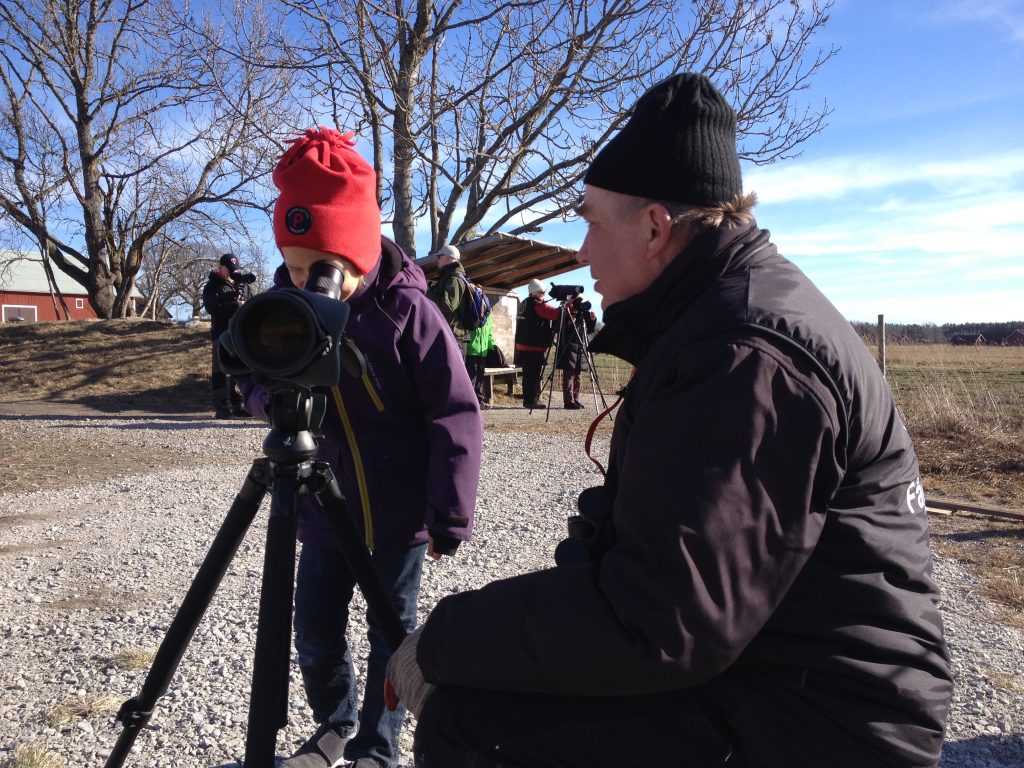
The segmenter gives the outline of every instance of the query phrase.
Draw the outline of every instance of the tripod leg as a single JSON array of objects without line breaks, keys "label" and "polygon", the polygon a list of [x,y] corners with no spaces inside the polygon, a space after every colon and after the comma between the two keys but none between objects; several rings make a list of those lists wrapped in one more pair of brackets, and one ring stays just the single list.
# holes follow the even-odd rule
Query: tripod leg
[{"label": "tripod leg", "polygon": [[269,473],[266,459],[257,459],[253,464],[239,493],[236,497],[160,646],[139,695],[125,702],[116,717],[125,727],[105,764],[106,768],[118,768],[122,765],[138,734],[151,718],[156,700],[165,693],[191,639],[216,590],[259,508],[266,493]]},{"label": "tripod leg", "polygon": [[290,659],[292,604],[296,546],[295,539],[297,520],[295,501],[299,487],[298,465],[276,467],[271,509],[268,525],[250,700],[244,763],[245,768],[274,768],[277,733],[286,723],[288,698],[288,675]]},{"label": "tripod leg", "polygon": [[367,549],[345,506],[344,498],[329,465],[318,461],[316,471],[320,475],[317,494],[336,539],[383,637],[393,651],[398,648],[407,633],[393,602]]}]

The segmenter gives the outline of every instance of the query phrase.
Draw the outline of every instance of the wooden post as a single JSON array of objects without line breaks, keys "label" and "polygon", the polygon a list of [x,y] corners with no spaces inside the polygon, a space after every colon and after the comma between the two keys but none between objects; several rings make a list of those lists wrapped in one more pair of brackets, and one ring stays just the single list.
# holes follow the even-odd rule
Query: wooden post
[{"label": "wooden post", "polygon": [[886,375],[886,354],[885,327],[884,314],[878,314],[877,333],[878,355],[878,364],[884,378]]}]

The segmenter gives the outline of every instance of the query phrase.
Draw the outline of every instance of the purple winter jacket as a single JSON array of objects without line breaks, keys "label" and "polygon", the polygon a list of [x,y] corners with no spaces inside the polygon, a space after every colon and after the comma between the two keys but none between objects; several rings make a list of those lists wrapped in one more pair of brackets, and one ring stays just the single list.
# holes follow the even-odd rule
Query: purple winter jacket
[{"label": "purple winter jacket", "polygon": [[[328,460],[335,472],[350,514],[364,534],[366,513],[372,522],[372,546],[390,548],[425,543],[429,529],[440,549],[471,537],[480,466],[483,426],[479,406],[459,348],[438,307],[425,296],[426,282],[422,271],[391,241],[382,237],[382,257],[377,267],[367,276],[367,283],[348,300],[351,311],[344,331],[366,358],[368,376],[360,379],[343,372],[338,388],[359,456],[352,453],[334,393],[327,391],[327,413],[317,437],[320,458]],[[314,498],[302,495],[298,501],[298,539],[308,546],[337,549],[335,538]],[[247,407],[255,416],[269,421],[267,395],[261,386],[242,382]],[[291,286],[286,269],[275,273],[275,285]],[[359,465],[364,476],[367,499],[360,497]]]}]

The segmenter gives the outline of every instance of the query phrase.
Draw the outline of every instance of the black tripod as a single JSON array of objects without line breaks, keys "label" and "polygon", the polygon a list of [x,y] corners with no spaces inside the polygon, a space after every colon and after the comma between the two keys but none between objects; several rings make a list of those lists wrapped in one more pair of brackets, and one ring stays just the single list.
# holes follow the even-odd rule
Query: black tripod
[{"label": "black tripod", "polygon": [[244,761],[245,768],[273,768],[277,733],[287,723],[287,714],[296,528],[296,498],[301,493],[315,494],[385,640],[395,650],[407,634],[367,549],[345,507],[344,499],[329,464],[314,459],[317,444],[310,430],[319,426],[325,410],[324,396],[290,387],[273,391],[270,414],[273,427],[262,445],[266,457],[255,460],[162,642],[139,695],[123,703],[116,717],[125,727],[104,766],[111,768],[121,767],[138,734],[151,718],[156,700],[166,692],[175,671],[199,623],[268,490],[272,490],[260,599]]},{"label": "black tripod", "polygon": [[[559,361],[564,358],[567,367],[570,353],[569,346],[570,341],[573,337],[578,341],[581,355],[587,362],[591,380],[595,409],[598,409],[598,396],[602,406],[606,409],[607,403],[599,382],[594,358],[590,350],[589,337],[585,330],[581,331],[573,313],[569,310],[567,301],[563,301],[559,308],[558,331],[553,345],[556,350],[555,361],[550,370],[545,384],[547,391],[546,422],[550,419],[554,380]],[[547,368],[551,346],[546,352],[543,370]],[[576,312],[583,312],[582,308]]]}]

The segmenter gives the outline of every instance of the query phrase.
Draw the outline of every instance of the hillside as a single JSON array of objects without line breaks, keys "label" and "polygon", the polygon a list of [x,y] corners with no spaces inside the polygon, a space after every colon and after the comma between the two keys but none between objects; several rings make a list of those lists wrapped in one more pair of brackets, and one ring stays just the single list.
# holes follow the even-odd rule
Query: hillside
[{"label": "hillside", "polygon": [[209,411],[209,372],[211,348],[208,326],[184,327],[171,323],[133,319],[110,321],[84,321],[0,326],[0,401],[48,401],[77,404],[112,414],[124,410],[141,410],[159,413],[204,413]]}]

